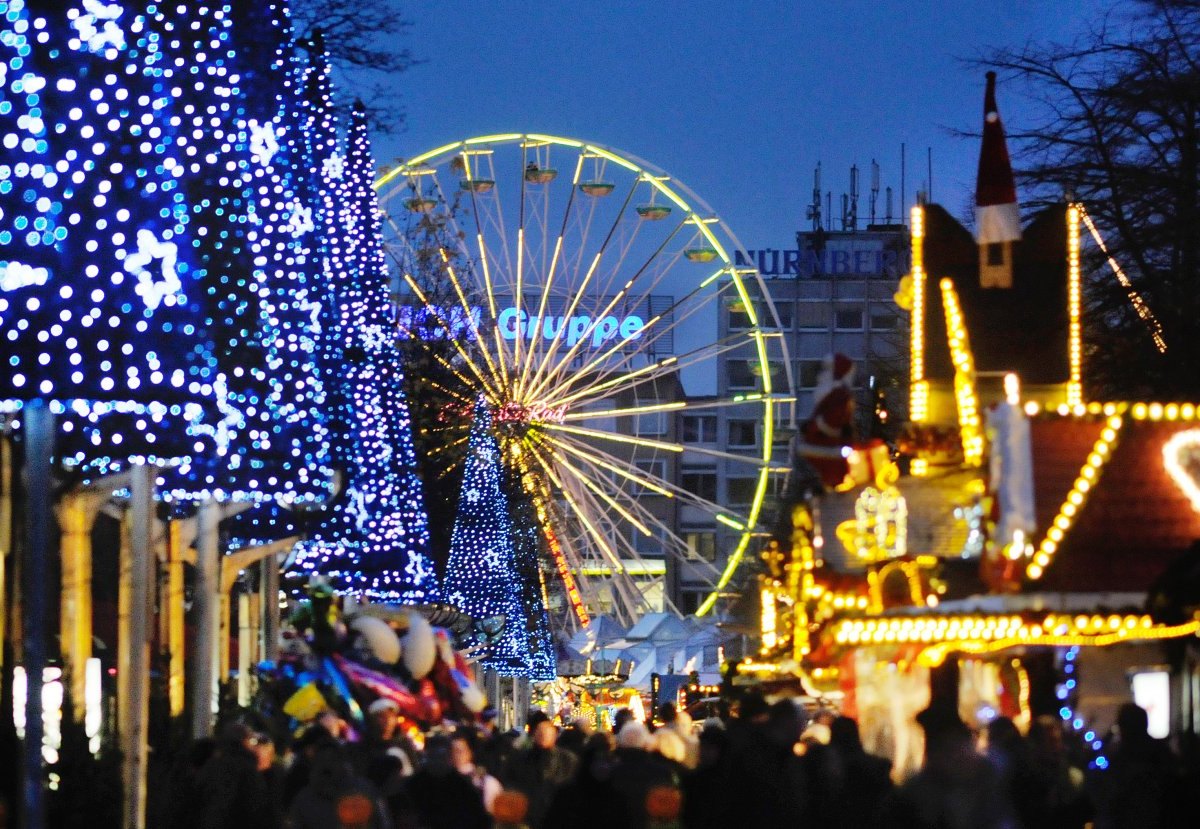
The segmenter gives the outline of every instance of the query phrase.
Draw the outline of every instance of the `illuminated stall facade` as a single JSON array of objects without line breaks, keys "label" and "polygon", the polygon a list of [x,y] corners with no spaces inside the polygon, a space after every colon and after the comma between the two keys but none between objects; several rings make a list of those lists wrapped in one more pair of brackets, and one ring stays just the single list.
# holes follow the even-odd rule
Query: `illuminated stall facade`
[{"label": "illuminated stall facade", "polygon": [[[860,720],[867,747],[893,757],[900,775],[919,766],[923,742],[913,717],[935,698],[953,701],[967,723],[980,724],[1002,713],[1024,727],[1043,714],[1061,719],[1096,769],[1105,767],[1104,742],[1119,704],[1133,699],[1150,711],[1152,732],[1187,746],[1200,732],[1200,618],[1200,452],[1200,407],[1193,403],[1091,401],[1083,384],[1084,339],[1090,325],[1081,312],[1081,235],[1104,247],[1082,204],[1066,203],[1038,212],[1023,225],[978,220],[997,204],[980,195],[975,238],[938,205],[917,205],[911,214],[912,273],[902,281],[897,301],[911,313],[909,426],[897,444],[896,466],[875,464],[858,482],[792,507],[790,526],[767,551],[761,587],[761,655],[740,665],[740,673],[830,697]],[[1129,293],[1156,344],[1166,346],[1149,310],[1133,292]],[[989,139],[986,128],[979,191],[984,192]],[[987,127],[999,123],[990,86]]]}]

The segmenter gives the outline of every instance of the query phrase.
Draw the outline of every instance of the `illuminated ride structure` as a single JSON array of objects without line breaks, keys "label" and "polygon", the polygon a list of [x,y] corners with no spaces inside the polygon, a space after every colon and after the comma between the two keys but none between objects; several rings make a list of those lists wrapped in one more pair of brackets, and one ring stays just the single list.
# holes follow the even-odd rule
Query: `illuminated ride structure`
[{"label": "illuminated ride structure", "polygon": [[[447,449],[465,440],[472,407],[481,396],[493,412],[493,429],[511,480],[519,480],[538,517],[549,604],[573,627],[587,624],[591,614],[608,611],[628,625],[648,611],[672,610],[668,580],[677,561],[708,567],[710,595],[698,613],[710,611],[748,549],[755,552],[774,471],[770,465],[772,431],[792,398],[786,349],[769,296],[757,271],[734,266],[737,241],[708,206],[677,180],[629,155],[579,140],[532,134],[506,134],[467,139],[424,153],[387,172],[375,183],[384,217],[384,237],[398,286],[397,317],[399,337],[417,341],[448,379],[444,390],[453,401],[445,435]],[[691,491],[680,483],[681,414],[736,405],[758,421],[762,439],[755,448],[719,450],[687,446],[686,451],[741,463],[757,482],[748,507],[727,508],[709,491]],[[738,534],[724,570],[700,560],[679,528],[689,522],[720,522]],[[750,348],[759,390],[724,399],[715,396],[718,355]],[[751,325],[718,340],[716,319],[728,308],[744,308]]]},{"label": "illuminated ride structure", "polygon": [[929,706],[953,710],[977,726],[1002,713],[1025,729],[1043,715],[1058,720],[1094,769],[1108,766],[1106,739],[1119,703],[1134,700],[1149,711],[1153,735],[1186,738],[1200,733],[1200,579],[1200,407],[1193,402],[1090,401],[1083,381],[1084,339],[1095,324],[1082,312],[1083,238],[1092,237],[1101,268],[1087,278],[1118,278],[1157,350],[1169,348],[1170,339],[1107,250],[1083,204],[1065,203],[1045,209],[995,239],[973,235],[937,204],[918,204],[911,212],[912,269],[896,300],[911,313],[909,422],[896,441],[895,463],[875,468],[875,479],[793,505],[790,526],[767,550],[761,587],[761,655],[739,665],[739,681],[790,687],[835,700],[842,710],[859,719],[869,749],[891,756],[900,775],[921,766],[923,737],[914,717]]}]

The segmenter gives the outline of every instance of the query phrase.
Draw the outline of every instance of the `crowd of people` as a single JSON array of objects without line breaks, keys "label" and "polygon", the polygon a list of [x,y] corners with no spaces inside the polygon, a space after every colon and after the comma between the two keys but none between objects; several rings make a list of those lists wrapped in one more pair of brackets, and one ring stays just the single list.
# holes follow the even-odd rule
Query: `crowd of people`
[{"label": "crowd of people", "polygon": [[926,733],[926,761],[920,772],[896,786],[889,761],[864,750],[855,720],[823,710],[810,717],[789,699],[770,704],[752,693],[741,701],[735,715],[696,722],[670,704],[661,707],[653,729],[623,709],[609,728],[598,730],[582,719],[559,726],[542,712],[532,711],[525,731],[498,732],[493,722],[422,734],[420,747],[399,729],[396,709],[383,700],[370,707],[362,736],[331,712],[323,715],[284,748],[246,722],[227,723],[216,740],[197,742],[173,772],[162,801],[162,825],[189,829],[343,829],[488,829],[492,827],[542,829],[794,827],[933,829],[1111,829],[1173,827],[1194,819],[1177,762],[1165,744],[1148,736],[1145,711],[1130,704],[1120,710],[1119,735],[1098,786],[1069,759],[1058,719],[1037,718],[1024,736],[1008,718],[997,718],[976,734],[953,711],[932,707],[917,718]]}]

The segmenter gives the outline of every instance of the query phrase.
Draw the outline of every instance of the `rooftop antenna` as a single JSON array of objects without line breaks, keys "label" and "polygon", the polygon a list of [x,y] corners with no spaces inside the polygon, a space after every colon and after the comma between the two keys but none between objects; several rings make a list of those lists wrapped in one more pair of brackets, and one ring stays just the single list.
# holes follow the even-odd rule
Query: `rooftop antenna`
[{"label": "rooftop antenna", "polygon": [[807,211],[806,217],[812,221],[812,230],[814,231],[822,229],[821,190],[821,163],[818,162],[814,171],[814,183],[812,193],[812,201]]},{"label": "rooftop antenna", "polygon": [[848,215],[849,225],[847,229],[852,230],[857,230],[857,214],[859,194],[858,169],[857,165],[852,165],[850,171],[850,187]]},{"label": "rooftop antenna", "polygon": [[902,221],[907,214],[906,197],[906,150],[905,143],[902,141],[900,151],[901,161],[900,214]]},{"label": "rooftop antenna", "polygon": [[877,202],[880,189],[880,168],[876,160],[872,159],[871,164],[872,168],[871,181],[870,212],[870,224],[874,225],[876,221]]},{"label": "rooftop antenna", "polygon": [[832,202],[832,191],[826,191],[826,208],[825,215],[830,223],[832,228],[833,223]]},{"label": "rooftop antenna", "polygon": [[927,186],[926,195],[928,202],[932,203],[932,183],[933,179],[932,172],[932,148],[927,146]]},{"label": "rooftop antenna", "polygon": [[885,223],[889,225],[893,223],[893,188],[889,185],[886,189],[886,214]]}]

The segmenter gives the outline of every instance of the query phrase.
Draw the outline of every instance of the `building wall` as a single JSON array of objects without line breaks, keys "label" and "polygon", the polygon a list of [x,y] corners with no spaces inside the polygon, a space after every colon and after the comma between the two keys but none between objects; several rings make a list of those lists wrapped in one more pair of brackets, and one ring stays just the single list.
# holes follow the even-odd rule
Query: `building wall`
[{"label": "building wall", "polygon": [[[760,268],[778,318],[779,330],[786,341],[796,393],[794,405],[780,405],[774,431],[773,464],[781,470],[787,466],[787,447],[796,425],[809,415],[822,360],[828,354],[841,352],[855,361],[860,413],[869,413],[871,402],[867,387],[872,374],[888,384],[887,399],[893,413],[906,404],[907,360],[907,314],[893,301],[899,280],[908,270],[908,233],[904,226],[889,226],[883,230],[797,234],[797,249],[750,251],[739,263]],[[688,444],[754,456],[764,438],[755,408],[731,406],[702,411],[711,424],[698,428],[683,421],[702,415],[693,409],[678,416],[677,432],[686,446],[679,462],[681,486],[701,479],[714,490],[717,502],[734,509],[742,508],[752,490],[749,484],[758,467],[747,463],[710,457],[687,449]],[[687,613],[708,593],[704,583],[714,568],[722,570],[738,535],[695,508],[679,508],[679,533],[712,534],[714,560],[680,564],[669,580],[676,605]],[[720,356],[718,364],[718,399],[727,400],[739,394],[763,390],[762,378],[747,370],[753,363],[754,344],[748,342]],[[727,304],[718,316],[716,337],[721,342],[749,325],[744,311],[736,301]],[[773,387],[785,395],[787,374],[781,364],[773,372]],[[774,497],[761,512],[760,523],[767,527],[777,517]],[[782,471],[774,477],[776,496],[780,494],[786,477]],[[763,302],[757,310],[759,319],[769,319]]]}]

